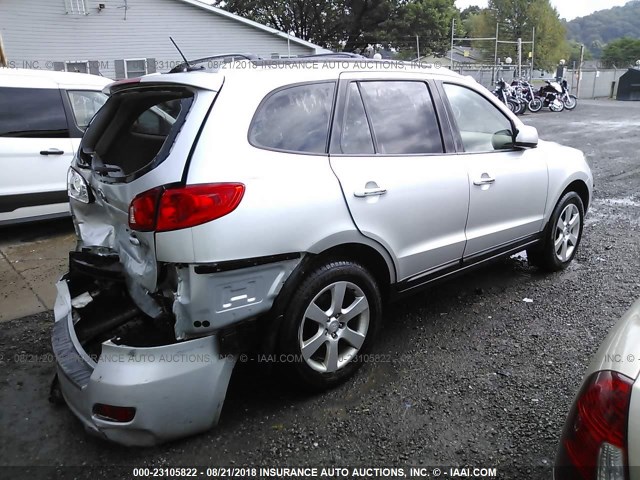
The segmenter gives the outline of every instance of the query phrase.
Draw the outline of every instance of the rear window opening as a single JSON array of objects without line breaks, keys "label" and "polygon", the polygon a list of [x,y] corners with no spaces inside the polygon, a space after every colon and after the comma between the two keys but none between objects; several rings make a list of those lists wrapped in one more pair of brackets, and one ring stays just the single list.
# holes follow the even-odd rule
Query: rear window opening
[{"label": "rear window opening", "polygon": [[89,126],[83,139],[78,160],[80,166],[91,167],[99,173],[114,180],[131,181],[159,165],[167,156],[184,122],[194,99],[194,92],[185,88],[149,88],[144,90],[138,89],[130,89],[113,95],[99,112]]}]

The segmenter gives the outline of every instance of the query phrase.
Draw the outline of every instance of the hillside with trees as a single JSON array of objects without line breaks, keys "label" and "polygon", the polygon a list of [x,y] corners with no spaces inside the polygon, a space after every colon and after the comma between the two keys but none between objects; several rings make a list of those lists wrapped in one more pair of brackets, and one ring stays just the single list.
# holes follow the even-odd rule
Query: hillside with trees
[{"label": "hillside with trees", "polygon": [[587,16],[577,18],[566,23],[567,32],[569,40],[584,44],[589,51],[596,57],[600,57],[606,44],[624,37],[640,39],[640,0],[633,0],[623,6],[595,12]]},{"label": "hillside with trees", "polygon": [[640,39],[635,39],[627,37],[622,38],[609,43],[603,48],[601,60],[606,67],[626,68],[635,65],[636,61],[640,60]]}]

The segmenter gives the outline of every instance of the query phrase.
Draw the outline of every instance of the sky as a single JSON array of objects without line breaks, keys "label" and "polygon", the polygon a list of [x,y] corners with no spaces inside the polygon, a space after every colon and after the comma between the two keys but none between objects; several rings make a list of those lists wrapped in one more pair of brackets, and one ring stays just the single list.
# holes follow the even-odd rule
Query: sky
[{"label": "sky", "polygon": [[[555,7],[559,14],[560,18],[571,20],[576,17],[585,16],[598,10],[607,9],[617,6],[622,6],[630,0],[573,0],[569,1],[565,0],[550,0],[550,3]],[[456,6],[461,10],[471,5],[476,5],[483,7],[487,7],[487,0],[456,0]]]}]

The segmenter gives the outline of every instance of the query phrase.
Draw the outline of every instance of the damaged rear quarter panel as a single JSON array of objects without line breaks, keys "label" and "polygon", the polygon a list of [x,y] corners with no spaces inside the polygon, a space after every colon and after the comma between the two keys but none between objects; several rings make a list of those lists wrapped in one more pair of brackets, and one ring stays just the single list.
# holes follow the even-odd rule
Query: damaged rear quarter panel
[{"label": "damaged rear quarter panel", "polygon": [[178,340],[209,334],[219,329],[246,319],[254,318],[270,310],[285,281],[300,262],[301,258],[223,272],[208,274],[196,273],[194,264],[177,268],[178,281],[173,310],[176,317],[175,333]]}]

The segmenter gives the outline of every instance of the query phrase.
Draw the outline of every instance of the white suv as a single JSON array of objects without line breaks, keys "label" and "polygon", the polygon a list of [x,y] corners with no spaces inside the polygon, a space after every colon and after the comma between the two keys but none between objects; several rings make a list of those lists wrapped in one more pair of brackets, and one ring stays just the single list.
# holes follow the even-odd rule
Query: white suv
[{"label": "white suv", "polygon": [[[383,302],[499,257],[526,249],[532,262],[551,271],[565,268],[576,253],[592,191],[592,175],[581,151],[538,140],[536,129],[524,125],[481,85],[445,69],[353,59],[334,61],[316,58],[282,62],[251,61],[212,72],[194,71],[152,75],[111,85],[109,100],[90,124],[69,174],[69,190],[79,246],[70,256],[70,270],[60,283],[53,338],[62,394],[89,429],[124,444],[149,444],[208,428],[217,420],[237,354],[247,351],[277,351],[283,372],[296,384],[309,389],[329,388],[348,378],[362,363],[381,322]],[[152,116],[153,109],[166,113],[165,117]]]},{"label": "white suv", "polygon": [[96,75],[35,70],[0,68],[0,170],[0,225],[54,217],[69,214],[69,208],[66,187],[67,171],[80,142],[84,130],[95,113],[105,103],[107,96],[100,90],[113,81]]}]

